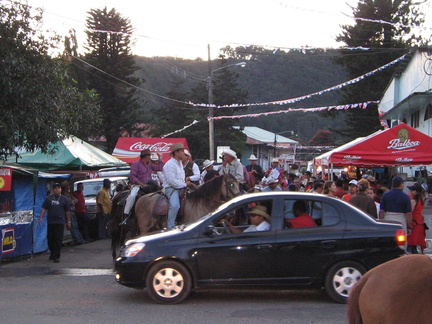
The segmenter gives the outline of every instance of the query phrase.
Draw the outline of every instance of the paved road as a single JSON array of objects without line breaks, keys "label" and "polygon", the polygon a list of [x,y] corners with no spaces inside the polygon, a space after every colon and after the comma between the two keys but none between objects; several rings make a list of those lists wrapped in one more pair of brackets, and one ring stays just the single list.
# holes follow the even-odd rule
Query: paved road
[{"label": "paved road", "polygon": [[174,323],[178,324],[201,323],[243,323],[247,324],[288,323],[307,323],[332,324],[345,323],[345,305],[333,303],[321,291],[225,290],[209,290],[197,292],[180,305],[167,306],[155,304],[140,290],[135,290],[118,285],[114,279],[108,239],[76,247],[70,246],[63,247],[61,261],[58,265],[48,261],[48,254],[37,254],[33,259],[10,263],[2,263],[0,267],[0,311],[2,323],[18,324],[60,323],[64,324],[87,323]]}]

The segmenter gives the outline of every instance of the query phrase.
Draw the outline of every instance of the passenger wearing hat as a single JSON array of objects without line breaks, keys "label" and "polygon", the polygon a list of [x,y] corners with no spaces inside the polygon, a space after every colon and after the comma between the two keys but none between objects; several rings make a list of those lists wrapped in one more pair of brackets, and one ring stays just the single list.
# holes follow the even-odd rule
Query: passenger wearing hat
[{"label": "passenger wearing hat", "polygon": [[[270,226],[271,218],[267,211],[267,207],[260,205],[258,205],[253,208],[246,214],[248,214],[251,225],[242,232],[246,232],[265,231],[270,230]],[[232,233],[239,233],[243,231],[233,225],[225,219],[220,220],[228,225]]]},{"label": "passenger wearing hat", "polygon": [[202,169],[203,167],[203,170],[200,176],[200,184],[204,183],[204,179],[207,174],[209,171],[214,169],[213,165],[214,161],[212,159],[211,161],[207,159],[203,162]]},{"label": "passenger wearing hat", "polygon": [[286,227],[291,228],[313,227],[317,226],[317,225],[314,220],[307,212],[307,205],[305,201],[303,200],[296,200],[293,205],[292,209],[295,217],[293,218],[286,218],[285,221]]},{"label": "passenger wearing hat", "polygon": [[156,163],[152,163],[150,158],[151,154],[150,150],[145,149],[140,152],[140,158],[138,161],[131,163],[130,175],[129,180],[130,178],[131,188],[129,195],[126,200],[124,211],[125,216],[128,217],[135,202],[136,197],[140,188],[147,186],[148,181],[152,180],[152,172],[163,171],[164,162],[160,161]]},{"label": "passenger wearing hat", "polygon": [[348,193],[342,196],[342,200],[349,202],[351,198],[355,196],[358,192],[358,184],[357,180],[350,180],[348,186]]},{"label": "passenger wearing hat", "polygon": [[61,186],[58,182],[53,185],[53,194],[49,195],[44,201],[39,219],[39,224],[42,225],[45,213],[47,213],[47,228],[47,239],[50,252],[49,260],[53,260],[56,264],[59,262],[61,254],[61,249],[65,224],[66,222],[66,229],[70,230],[71,226],[70,209],[70,205],[68,200],[65,196],[61,195]]},{"label": "passenger wearing hat", "polygon": [[184,151],[186,158],[186,159],[182,161],[184,170],[185,172],[186,179],[196,186],[200,185],[199,184],[200,176],[199,168],[197,164],[193,162],[191,154],[186,148]]},{"label": "passenger wearing hat", "polygon": [[239,162],[236,154],[237,153],[230,149],[225,149],[222,153],[223,164],[219,171],[219,174],[223,175],[224,174],[229,173],[233,175],[238,181],[241,187],[244,189],[244,176],[243,165]]},{"label": "passenger wearing hat", "polygon": [[282,191],[282,188],[278,185],[278,181],[274,179],[270,178],[266,183],[267,185],[268,186],[264,187],[263,192],[278,191]]},{"label": "passenger wearing hat", "polygon": [[169,202],[168,218],[167,223],[167,228],[171,228],[175,226],[175,222],[180,205],[180,190],[185,187],[191,182],[186,177],[182,162],[187,159],[185,152],[185,147],[180,143],[175,143],[171,149],[171,159],[165,164],[163,168],[165,180],[163,186],[165,189],[165,194],[168,198]]},{"label": "passenger wearing hat", "polygon": [[98,239],[104,239],[108,237],[106,226],[108,222],[111,210],[111,196],[110,192],[111,182],[109,179],[103,179],[103,186],[98,192],[96,196],[97,212],[96,214],[98,226]]},{"label": "passenger wearing hat", "polygon": [[380,212],[379,217],[380,219],[397,221],[401,223],[406,233],[407,233],[407,229],[412,229],[412,212],[411,199],[403,191],[405,184],[403,179],[399,176],[395,176],[392,180],[392,190],[389,191],[383,194],[380,204]]},{"label": "passenger wearing hat", "polygon": [[246,166],[247,171],[251,173],[251,175],[253,175],[255,179],[255,183],[260,183],[264,175],[264,174],[263,170],[261,166],[257,164],[257,157],[253,154],[252,153],[248,160],[250,161],[250,164]]},{"label": "passenger wearing hat", "polygon": [[419,183],[415,183],[411,186],[407,186],[410,191],[412,211],[412,228],[411,232],[408,236],[407,242],[408,246],[407,251],[412,254],[418,254],[418,246],[422,252],[426,245],[425,236],[426,238],[425,229],[426,229],[423,217],[424,199],[424,194],[425,190]]}]

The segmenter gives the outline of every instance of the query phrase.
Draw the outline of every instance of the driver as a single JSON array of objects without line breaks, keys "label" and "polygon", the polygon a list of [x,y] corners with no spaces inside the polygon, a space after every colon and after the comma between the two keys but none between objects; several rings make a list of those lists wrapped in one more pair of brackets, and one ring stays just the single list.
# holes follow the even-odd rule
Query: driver
[{"label": "driver", "polygon": [[[267,212],[267,208],[261,205],[257,205],[257,206],[253,208],[248,212],[249,218],[251,225],[244,230],[243,232],[264,231],[270,230],[270,226],[271,218]],[[228,221],[226,219],[222,219],[221,222],[227,225],[232,233],[239,233],[243,231],[237,228]]]}]

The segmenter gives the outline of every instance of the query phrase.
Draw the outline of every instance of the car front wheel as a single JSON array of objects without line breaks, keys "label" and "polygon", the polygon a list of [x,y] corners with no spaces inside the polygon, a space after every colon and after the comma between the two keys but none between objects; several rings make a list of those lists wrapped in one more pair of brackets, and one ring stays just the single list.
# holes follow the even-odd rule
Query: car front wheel
[{"label": "car front wheel", "polygon": [[146,280],[146,286],[149,296],[158,303],[171,304],[179,303],[186,299],[190,293],[192,284],[190,275],[186,267],[175,261],[162,261],[155,264],[149,271]]},{"label": "car front wheel", "polygon": [[344,261],[336,264],[330,268],[326,275],[325,280],[325,290],[329,297],[335,301],[339,303],[346,303],[350,292],[353,287],[360,279],[367,270],[360,264],[356,262],[352,261]]}]

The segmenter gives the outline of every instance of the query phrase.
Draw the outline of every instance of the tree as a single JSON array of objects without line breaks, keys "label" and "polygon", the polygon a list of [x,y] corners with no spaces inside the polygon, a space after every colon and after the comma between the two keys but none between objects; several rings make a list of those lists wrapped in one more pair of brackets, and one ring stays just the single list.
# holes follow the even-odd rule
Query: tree
[{"label": "tree", "polygon": [[97,128],[99,107],[95,93],[88,91],[82,92],[73,86],[73,81],[67,72],[68,62],[60,58],[53,59],[48,53],[49,49],[53,48],[59,38],[55,36],[49,38],[39,33],[36,28],[41,24],[43,11],[39,9],[32,12],[28,6],[14,2],[9,4],[2,2],[0,6],[0,38],[2,42],[0,49],[0,68],[2,72],[0,76],[0,108],[2,115],[0,122],[0,157],[4,158],[10,154],[15,154],[17,146],[29,150],[40,149],[46,153],[50,144],[58,141],[70,135],[78,134],[84,127],[90,131]]},{"label": "tree", "polygon": [[[411,26],[418,26],[424,22],[424,14],[420,13],[418,5],[411,0],[360,0],[357,7],[352,9],[354,17],[358,18],[354,26],[346,25],[342,26],[343,31],[336,39],[342,41],[349,47],[365,47],[371,49],[367,51],[341,50],[341,56],[336,58],[336,62],[344,67],[350,79],[357,77],[386,64],[407,53],[410,47],[416,44],[422,40],[411,32]],[[342,97],[340,104],[356,103],[380,99],[396,67],[392,66],[371,76],[356,84],[341,89]],[[366,136],[380,128],[377,108],[377,104],[370,104],[367,109],[351,109],[346,112],[345,128],[340,128],[336,131],[350,140],[360,136]]]},{"label": "tree", "polygon": [[86,21],[86,28],[87,42],[85,59],[88,64],[88,85],[90,89],[95,89],[100,96],[102,111],[103,126],[99,134],[105,136],[107,143],[107,150],[112,151],[121,133],[125,131],[132,134],[139,129],[139,124],[145,121],[142,117],[142,104],[138,100],[135,94],[137,86],[145,81],[132,76],[138,68],[131,53],[131,36],[133,29],[129,19],[123,17],[114,9],[108,10],[106,7],[102,9],[93,9],[88,12],[88,17]]},{"label": "tree", "polygon": [[[205,107],[196,107],[181,103],[179,102],[208,103],[208,84],[204,77],[202,82],[198,82],[188,93],[183,89],[184,83],[181,81],[172,83],[172,88],[165,96],[180,102],[170,101],[161,108],[157,108],[152,111],[153,118],[152,123],[153,127],[149,134],[155,136],[159,136],[170,133],[192,123],[196,119],[198,123],[178,133],[172,135],[169,137],[184,137],[186,138],[194,158],[208,158],[209,152],[209,126],[207,118],[209,113],[209,109]],[[226,67],[214,72],[213,79],[213,84],[214,104],[220,106],[246,102],[247,95],[247,91],[239,89],[237,82],[239,74],[231,71]],[[245,146],[246,136],[239,130],[232,127],[238,125],[238,121],[230,119],[224,119],[222,120],[215,120],[215,146],[229,146],[235,151],[240,152],[244,150]],[[214,108],[214,116],[231,115],[239,110],[232,108],[222,108],[220,109]],[[223,67],[229,64],[222,54],[218,60],[218,67]]]},{"label": "tree", "polygon": [[333,135],[330,131],[324,130],[319,130],[314,137],[310,140],[308,144],[312,146],[330,146],[334,144],[334,139]]}]

